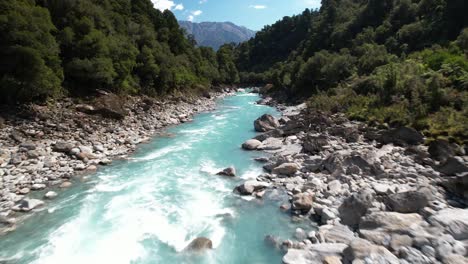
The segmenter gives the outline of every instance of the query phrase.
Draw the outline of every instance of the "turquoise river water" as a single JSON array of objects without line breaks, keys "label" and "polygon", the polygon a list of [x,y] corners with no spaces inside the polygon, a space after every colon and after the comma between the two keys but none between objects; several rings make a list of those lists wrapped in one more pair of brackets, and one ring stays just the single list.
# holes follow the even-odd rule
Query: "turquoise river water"
[{"label": "turquoise river water", "polygon": [[[97,173],[87,176],[87,180],[60,194],[56,200],[47,204],[44,210],[24,222],[15,232],[0,238],[0,263],[42,263],[46,264],[99,263],[224,263],[281,263],[281,253],[265,244],[264,237],[269,234],[287,238],[292,236],[295,227],[288,216],[277,208],[288,199],[283,195],[275,195],[275,199],[258,200],[242,198],[231,192],[236,185],[249,178],[254,178],[262,172],[261,165],[252,160],[263,153],[242,151],[239,147],[244,141],[254,136],[253,121],[264,113],[278,114],[274,108],[254,104],[259,95],[248,93],[239,93],[219,100],[217,111],[197,115],[193,122],[170,128],[166,131],[175,135],[170,138],[156,138],[149,143],[141,146],[128,160],[115,162],[111,166],[100,169]],[[214,249],[204,254],[195,254],[182,251],[192,240],[200,235],[212,239]],[[227,166],[235,166],[239,177],[229,178],[213,175]]]}]

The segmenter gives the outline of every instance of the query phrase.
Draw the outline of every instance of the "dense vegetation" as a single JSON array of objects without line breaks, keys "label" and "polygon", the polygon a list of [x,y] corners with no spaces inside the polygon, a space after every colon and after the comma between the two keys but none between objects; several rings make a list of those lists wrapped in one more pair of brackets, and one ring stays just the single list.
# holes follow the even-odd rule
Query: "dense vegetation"
[{"label": "dense vegetation", "polygon": [[162,95],[179,91],[187,93],[208,88],[212,84],[228,83],[238,80],[238,74],[233,61],[233,46],[223,46],[217,54],[211,48],[198,48],[186,38],[173,14],[169,11],[161,12],[155,9],[150,0],[17,0],[15,1],[0,1],[0,103],[15,103],[45,100],[65,95],[88,95],[99,89],[126,94]]},{"label": "dense vegetation", "polygon": [[425,132],[430,137],[445,137],[459,142],[468,139],[468,27],[468,2],[464,0],[323,0],[321,9],[313,11],[306,10],[302,15],[287,17],[273,25],[266,27],[253,39],[240,45],[237,50],[236,59],[242,82],[255,84],[270,83],[274,85],[273,91],[288,100],[298,100],[308,98],[310,107],[324,111],[345,113],[352,118],[378,124],[387,124],[391,126],[410,125]]}]

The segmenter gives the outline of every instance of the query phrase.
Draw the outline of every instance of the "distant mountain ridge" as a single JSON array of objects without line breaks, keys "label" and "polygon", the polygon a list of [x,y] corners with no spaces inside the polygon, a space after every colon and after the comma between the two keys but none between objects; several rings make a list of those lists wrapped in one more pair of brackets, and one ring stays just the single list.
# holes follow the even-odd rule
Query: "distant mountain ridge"
[{"label": "distant mountain ridge", "polygon": [[255,36],[256,32],[245,27],[236,25],[230,22],[206,22],[196,23],[188,21],[179,21],[179,25],[186,30],[188,34],[193,34],[199,46],[206,46],[211,47],[216,50],[224,44],[233,42],[238,43],[246,41]]}]

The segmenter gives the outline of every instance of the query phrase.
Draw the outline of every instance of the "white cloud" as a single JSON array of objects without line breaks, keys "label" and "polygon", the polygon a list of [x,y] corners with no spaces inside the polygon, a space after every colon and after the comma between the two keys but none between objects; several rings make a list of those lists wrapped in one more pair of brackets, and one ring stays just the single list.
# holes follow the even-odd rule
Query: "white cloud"
[{"label": "white cloud", "polygon": [[161,11],[168,10],[183,10],[184,8],[183,4],[176,4],[174,1],[170,0],[151,0],[155,8],[161,10]]},{"label": "white cloud", "polygon": [[200,10],[194,10],[196,11],[191,11],[189,17],[188,15],[187,20],[193,22],[197,16],[201,15],[203,12]]},{"label": "white cloud", "polygon": [[193,11],[192,14],[192,15],[197,16],[201,15],[202,13],[202,11],[200,10],[195,10],[197,11]]},{"label": "white cloud", "polygon": [[199,3],[199,4],[203,4],[207,2],[209,0],[200,0]]},{"label": "white cloud", "polygon": [[251,5],[248,7],[256,9],[265,9],[268,7],[264,5]]}]

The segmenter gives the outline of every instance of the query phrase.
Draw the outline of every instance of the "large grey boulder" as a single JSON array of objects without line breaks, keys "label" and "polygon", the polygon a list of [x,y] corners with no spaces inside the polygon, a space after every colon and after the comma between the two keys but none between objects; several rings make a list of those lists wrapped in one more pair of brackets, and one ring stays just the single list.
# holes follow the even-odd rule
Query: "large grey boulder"
[{"label": "large grey boulder", "polygon": [[323,149],[323,147],[329,144],[327,136],[321,134],[319,135],[308,134],[305,138],[303,142],[303,147],[304,151],[305,151],[312,154],[320,153]]},{"label": "large grey boulder", "polygon": [[387,131],[382,135],[381,140],[382,143],[387,144],[393,143],[393,144],[401,146],[410,145],[418,145],[423,143],[424,142],[424,138],[422,134],[415,130],[415,129],[407,127],[401,127],[399,128],[398,128]]},{"label": "large grey boulder", "polygon": [[415,213],[427,206],[429,202],[426,195],[420,192],[414,191],[410,191],[408,192],[398,193],[390,195],[385,199],[385,203],[389,209],[396,212],[405,213]]},{"label": "large grey boulder", "polygon": [[278,150],[282,148],[283,146],[283,141],[281,140],[282,139],[270,137],[272,138],[267,138],[267,139],[263,141],[261,145],[256,148],[259,150]]},{"label": "large grey boulder", "polygon": [[336,225],[326,225],[320,226],[318,231],[317,236],[322,242],[331,243],[339,243],[350,244],[353,240],[357,238],[354,233],[347,226],[338,224]]},{"label": "large grey boulder", "polygon": [[438,225],[442,227],[457,240],[464,240],[468,239],[468,209],[448,208],[450,209],[444,209],[439,211],[434,215],[429,218],[429,222],[433,224]]},{"label": "large grey boulder", "polygon": [[363,216],[367,213],[368,209],[372,207],[372,204],[374,200],[374,193],[369,190],[364,190],[359,193],[355,193],[351,196],[345,199],[342,204],[339,208],[340,218],[342,223],[349,226],[354,230],[358,225],[362,216]]},{"label": "large grey boulder", "polygon": [[56,142],[53,147],[52,149],[56,152],[69,153],[73,148],[74,147],[73,144],[66,142]]},{"label": "large grey boulder", "polygon": [[11,209],[15,211],[28,212],[34,209],[43,205],[44,205],[44,202],[40,200],[36,199],[32,199],[26,198],[17,203],[17,204]]},{"label": "large grey boulder", "polygon": [[249,139],[251,140],[248,140],[242,144],[242,148],[246,150],[255,150],[263,143],[258,140],[254,139]]},{"label": "large grey boulder", "polygon": [[307,212],[311,210],[313,203],[313,198],[312,194],[305,192],[307,193],[299,193],[293,196],[292,204],[292,208],[295,210],[299,210],[303,212]]},{"label": "large grey boulder", "polygon": [[382,246],[375,245],[363,239],[356,239],[345,249],[343,253],[343,257],[344,263],[365,263],[394,264],[398,264],[400,263],[399,259],[384,247]]},{"label": "large grey boulder", "polygon": [[445,161],[449,158],[454,156],[455,155],[455,151],[453,147],[448,141],[439,139],[432,142],[429,145],[428,151],[432,159],[440,161]]},{"label": "large grey boulder", "polygon": [[277,119],[274,117],[268,114],[265,114],[261,116],[261,117],[254,121],[254,123],[255,131],[260,132],[266,132],[278,128],[280,125]]},{"label": "large grey boulder", "polygon": [[217,173],[217,175],[227,176],[231,177],[235,177],[236,175],[236,171],[234,167],[229,167]]},{"label": "large grey boulder", "polygon": [[297,164],[293,163],[284,163],[280,165],[274,168],[273,167],[272,173],[277,174],[286,175],[290,176],[293,175],[299,170],[299,166]]},{"label": "large grey boulder", "polygon": [[235,192],[236,191],[242,195],[249,195],[253,194],[253,193],[264,189],[270,186],[269,185],[269,184],[264,182],[260,182],[255,180],[249,180],[251,181],[247,181],[240,185],[235,188]]},{"label": "large grey boulder", "polygon": [[455,176],[455,175],[468,172],[468,167],[461,157],[449,157],[443,164],[437,168],[438,171],[446,175],[451,176]]},{"label": "large grey boulder", "polygon": [[200,237],[195,239],[184,249],[190,251],[199,252],[213,248],[212,241],[209,239],[204,237]]},{"label": "large grey boulder", "polygon": [[329,263],[329,260],[339,261],[343,252],[347,247],[347,245],[340,243],[324,243],[320,244],[314,244],[304,249],[289,249],[287,253],[283,258],[283,264],[316,264]]}]

